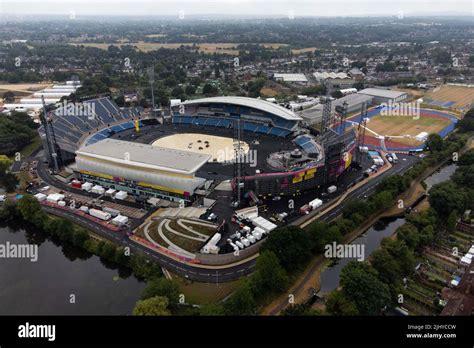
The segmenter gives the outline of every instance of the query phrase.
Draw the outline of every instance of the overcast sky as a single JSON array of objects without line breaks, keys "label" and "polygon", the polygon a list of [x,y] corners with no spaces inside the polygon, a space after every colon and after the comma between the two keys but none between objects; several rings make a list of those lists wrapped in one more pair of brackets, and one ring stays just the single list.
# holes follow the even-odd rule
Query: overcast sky
[{"label": "overcast sky", "polygon": [[82,15],[166,15],[179,17],[188,15],[219,14],[254,16],[274,15],[291,16],[371,16],[382,15],[397,16],[402,13],[406,16],[439,15],[474,15],[474,0],[267,0],[147,0],[8,0],[0,0],[0,14],[38,14],[61,15],[69,16],[73,12],[77,18]]}]

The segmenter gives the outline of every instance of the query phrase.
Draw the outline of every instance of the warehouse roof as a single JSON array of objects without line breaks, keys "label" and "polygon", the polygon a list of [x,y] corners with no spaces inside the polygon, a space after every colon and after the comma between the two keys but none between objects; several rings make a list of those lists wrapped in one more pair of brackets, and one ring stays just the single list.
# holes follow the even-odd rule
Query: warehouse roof
[{"label": "warehouse roof", "polygon": [[305,75],[304,74],[286,73],[275,73],[274,76],[275,79],[282,79],[287,82],[306,82],[308,81]]},{"label": "warehouse roof", "polygon": [[348,78],[348,75],[346,73],[342,72],[337,73],[333,72],[316,72],[312,75],[318,80],[325,79],[344,79]]},{"label": "warehouse roof", "polygon": [[372,95],[370,96],[389,98],[396,98],[407,94],[406,92],[396,91],[387,89],[371,88],[367,88],[358,92],[359,94]]},{"label": "warehouse roof", "polygon": [[203,165],[211,159],[211,155],[200,154],[192,152],[154,146],[150,145],[124,141],[109,138],[81,148],[76,153],[76,154],[95,158],[126,165],[132,165],[152,169],[170,171],[185,174],[193,174]]},{"label": "warehouse roof", "polygon": [[258,99],[246,97],[228,96],[221,96],[219,97],[214,97],[189,100],[182,103],[184,105],[188,105],[210,103],[219,103],[232,104],[254,108],[259,110],[273,114],[282,118],[286,120],[292,120],[297,121],[302,119],[292,111],[285,108],[277,104],[272,103],[265,100]]}]

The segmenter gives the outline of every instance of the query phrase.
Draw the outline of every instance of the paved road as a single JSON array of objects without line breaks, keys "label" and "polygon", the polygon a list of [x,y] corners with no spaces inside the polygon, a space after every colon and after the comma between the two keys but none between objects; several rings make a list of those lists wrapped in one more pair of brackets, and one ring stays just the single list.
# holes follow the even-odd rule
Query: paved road
[{"label": "paved road", "polygon": [[[215,283],[236,280],[253,272],[257,261],[254,259],[242,264],[219,270],[211,269],[207,269],[183,263],[172,258],[149,249],[127,238],[125,231],[119,232],[113,232],[85,218],[63,210],[45,207],[46,212],[67,218],[93,231],[103,237],[117,242],[123,245],[129,246],[133,251],[143,253],[170,271],[186,278],[197,281]],[[399,163],[389,170],[353,192],[339,205],[330,211],[318,218],[317,220],[329,222],[333,220],[341,214],[347,203],[354,199],[359,199],[365,195],[369,195],[373,193],[377,185],[387,176],[401,173],[409,169],[417,159],[411,156],[406,156],[407,160],[403,161],[401,156]],[[70,187],[59,181],[50,175],[44,164],[40,161],[38,164],[38,175],[51,186],[56,187],[69,192],[84,193],[79,190]]]},{"label": "paved road", "polygon": [[255,267],[255,259],[249,262],[244,264],[220,270],[211,270],[182,263],[171,258],[149,249],[127,238],[125,231],[117,232],[110,231],[104,227],[94,223],[90,220],[86,218],[64,210],[51,208],[47,206],[42,206],[45,212],[68,219],[86,228],[103,237],[125,246],[129,246],[132,252],[138,252],[146,255],[170,271],[186,278],[202,282],[207,282],[214,283],[230,281],[252,273]]}]

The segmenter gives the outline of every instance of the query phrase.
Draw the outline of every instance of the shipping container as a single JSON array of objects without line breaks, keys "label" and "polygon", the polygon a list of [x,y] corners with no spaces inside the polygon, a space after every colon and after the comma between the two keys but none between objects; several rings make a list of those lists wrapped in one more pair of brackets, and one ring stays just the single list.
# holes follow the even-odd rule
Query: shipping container
[{"label": "shipping container", "polygon": [[47,196],[46,195],[42,193],[39,193],[34,196],[39,202],[45,201],[43,200],[46,200]]},{"label": "shipping container", "polygon": [[120,191],[116,193],[115,198],[116,199],[124,200],[126,199],[128,195],[127,192],[123,191]]},{"label": "shipping container", "polygon": [[80,207],[79,210],[84,212],[87,213],[88,213],[89,209],[87,206],[84,205]]},{"label": "shipping container", "polygon": [[90,209],[89,212],[90,215],[94,217],[98,218],[105,221],[109,220],[111,218],[111,214],[100,210],[94,209]]},{"label": "shipping container", "polygon": [[120,215],[120,211],[119,210],[107,207],[103,207],[102,211],[103,210],[105,212],[110,213],[112,217],[115,217]]},{"label": "shipping container", "polygon": [[93,184],[92,186],[92,183],[87,182],[81,185],[81,189],[87,192],[90,192],[92,188]]}]

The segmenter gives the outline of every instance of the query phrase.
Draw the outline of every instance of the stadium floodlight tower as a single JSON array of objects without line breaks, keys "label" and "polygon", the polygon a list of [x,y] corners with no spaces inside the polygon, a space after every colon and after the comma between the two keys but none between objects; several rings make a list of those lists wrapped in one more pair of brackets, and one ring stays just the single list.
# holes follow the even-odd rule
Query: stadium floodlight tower
[{"label": "stadium floodlight tower", "polygon": [[50,158],[49,157],[49,162],[53,164],[54,172],[57,173],[59,172],[59,165],[58,160],[59,162],[57,151],[57,144],[55,139],[54,130],[52,126],[51,122],[49,122],[48,117],[46,105],[44,98],[44,96],[41,96],[42,103],[43,107],[43,111],[40,115],[40,120],[43,125],[45,133],[46,139],[47,149],[45,149]]},{"label": "stadium floodlight tower", "polygon": [[336,105],[335,111],[339,114],[340,118],[340,126],[339,128],[340,132],[338,133],[343,134],[345,133],[346,124],[346,120],[348,107],[348,103],[346,102],[344,102],[342,106],[338,105],[337,107]]},{"label": "stadium floodlight tower", "polygon": [[332,102],[330,97],[330,93],[332,89],[332,85],[330,81],[329,80],[325,80],[324,84],[326,88],[326,93],[325,102],[323,106],[323,111],[321,129],[321,135],[325,134],[330,127],[331,122],[332,106]]},{"label": "stadium floodlight tower", "polygon": [[360,120],[358,126],[357,146],[356,151],[357,156],[356,157],[356,161],[355,161],[359,166],[361,163],[362,156],[361,147],[365,145],[364,144],[365,140],[365,136],[367,117],[367,105],[366,103],[362,103],[361,108],[361,113]]},{"label": "stadium floodlight tower", "polygon": [[153,117],[156,117],[155,110],[154,88],[154,82],[155,78],[154,73],[154,68],[153,66],[147,68],[147,72],[149,80],[151,92],[152,100],[152,113]]},{"label": "stadium floodlight tower", "polygon": [[241,197],[242,181],[241,177],[243,173],[243,168],[244,160],[243,150],[241,144],[241,126],[240,119],[236,119],[233,123],[234,137],[233,135],[234,157],[234,164],[233,168],[234,176],[236,187],[236,196],[234,202],[235,206],[239,208],[241,201]]}]

